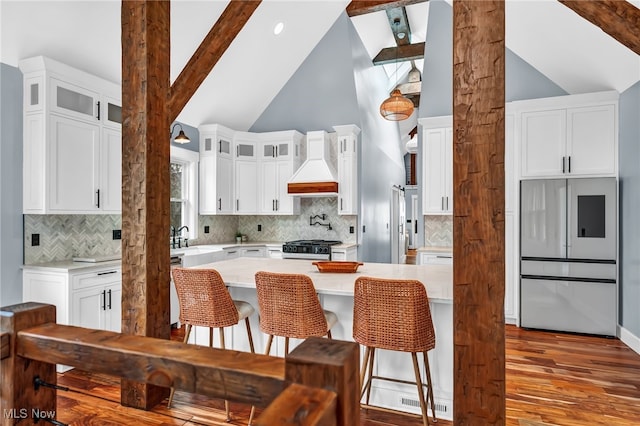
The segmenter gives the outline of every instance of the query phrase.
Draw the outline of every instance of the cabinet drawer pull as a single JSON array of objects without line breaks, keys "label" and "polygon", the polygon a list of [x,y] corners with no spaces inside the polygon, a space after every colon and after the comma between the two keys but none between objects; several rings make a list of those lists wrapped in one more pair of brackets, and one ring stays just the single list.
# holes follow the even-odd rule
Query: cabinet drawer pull
[{"label": "cabinet drawer pull", "polygon": [[99,100],[97,103],[97,120],[100,120],[101,112],[101,104]]},{"label": "cabinet drawer pull", "polygon": [[221,198],[219,198],[218,201],[218,210],[221,210]]},{"label": "cabinet drawer pull", "polygon": [[565,173],[565,158],[563,155],[562,160],[562,173]]},{"label": "cabinet drawer pull", "polygon": [[102,310],[106,310],[106,292],[104,289],[101,293],[101,308]]},{"label": "cabinet drawer pull", "polygon": [[97,273],[98,276],[106,275],[110,274],[114,274],[118,272],[115,270],[112,271],[102,272]]},{"label": "cabinet drawer pull", "polygon": [[261,250],[257,249],[246,249],[246,252],[258,252]]},{"label": "cabinet drawer pull", "polygon": [[275,211],[278,211],[279,210],[278,201],[276,198],[275,203]]},{"label": "cabinet drawer pull", "polygon": [[99,208],[100,208],[100,189],[98,189],[97,191],[96,189],[97,200],[96,207]]},{"label": "cabinet drawer pull", "polygon": [[112,308],[112,304],[111,295],[112,291],[110,288],[108,291],[108,309],[110,309]]},{"label": "cabinet drawer pull", "polygon": [[227,252],[227,255],[235,254],[238,252],[236,251],[231,251]]},{"label": "cabinet drawer pull", "polygon": [[452,256],[440,255],[435,256],[438,258],[448,259],[452,259]]},{"label": "cabinet drawer pull", "polygon": [[571,173],[571,156],[566,157],[568,158],[568,173]]}]

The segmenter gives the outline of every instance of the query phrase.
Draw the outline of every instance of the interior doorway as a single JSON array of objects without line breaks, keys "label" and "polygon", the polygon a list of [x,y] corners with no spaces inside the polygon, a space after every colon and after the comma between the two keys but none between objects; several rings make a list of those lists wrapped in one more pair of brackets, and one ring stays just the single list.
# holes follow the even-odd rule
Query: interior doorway
[{"label": "interior doorway", "polygon": [[408,245],[410,249],[418,249],[418,195],[412,194],[410,200],[410,219],[406,222],[410,224],[409,235],[409,245]]},{"label": "interior doorway", "polygon": [[391,219],[390,223],[391,239],[391,263],[405,263],[406,259],[407,246],[406,227],[406,213],[405,194],[404,189],[395,185],[391,189]]}]

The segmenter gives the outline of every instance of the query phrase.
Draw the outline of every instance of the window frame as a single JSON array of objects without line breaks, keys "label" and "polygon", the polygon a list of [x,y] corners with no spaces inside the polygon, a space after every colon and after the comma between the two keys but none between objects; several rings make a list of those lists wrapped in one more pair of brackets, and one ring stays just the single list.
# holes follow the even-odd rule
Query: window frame
[{"label": "window frame", "polygon": [[183,215],[184,223],[181,225],[186,225],[189,230],[189,240],[198,239],[198,178],[199,156],[197,152],[192,151],[182,148],[170,146],[170,163],[178,163],[182,165],[183,169],[183,200],[185,201]]}]

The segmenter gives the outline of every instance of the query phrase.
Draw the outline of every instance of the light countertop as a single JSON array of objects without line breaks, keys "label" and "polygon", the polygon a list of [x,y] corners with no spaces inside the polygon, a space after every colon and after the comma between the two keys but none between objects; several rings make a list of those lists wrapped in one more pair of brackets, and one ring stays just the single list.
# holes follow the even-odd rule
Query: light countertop
[{"label": "light countertop", "polygon": [[445,253],[452,254],[453,250],[453,247],[449,246],[425,246],[417,249],[417,252],[424,252],[441,253]]},{"label": "light countertop", "polygon": [[[69,271],[80,272],[82,269],[88,272],[97,269],[121,267],[121,259],[98,262],[75,262],[70,259],[66,260],[25,265],[21,266],[23,270],[37,270],[53,272],[71,272]],[[170,255],[182,255],[190,253],[195,254],[206,252],[221,251],[228,249],[255,247],[282,247],[283,242],[255,241],[256,242],[207,244],[178,248],[170,250]],[[357,243],[345,243],[332,246],[334,248],[347,248],[359,246]]]},{"label": "light countertop", "polygon": [[232,287],[255,288],[255,272],[260,271],[306,274],[311,278],[318,293],[331,295],[352,296],[355,279],[360,276],[368,276],[395,279],[413,279],[421,281],[426,287],[430,300],[443,303],[452,303],[453,293],[452,278],[453,274],[452,265],[418,265],[373,263],[365,262],[361,265],[356,273],[319,273],[313,261],[297,259],[276,259],[242,257],[193,267],[200,269],[209,268],[216,269],[221,275],[226,284]]}]

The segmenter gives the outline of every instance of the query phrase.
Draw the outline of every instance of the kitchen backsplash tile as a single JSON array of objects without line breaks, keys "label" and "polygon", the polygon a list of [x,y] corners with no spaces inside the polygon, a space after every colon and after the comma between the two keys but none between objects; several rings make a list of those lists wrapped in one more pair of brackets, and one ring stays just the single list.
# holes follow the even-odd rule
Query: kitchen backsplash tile
[{"label": "kitchen backsplash tile", "polygon": [[[214,215],[201,215],[198,220],[199,220],[198,238],[189,241],[189,245],[208,244],[214,244],[234,241],[236,232],[238,228],[239,216],[234,216],[230,215],[226,216],[222,215],[218,216]],[[209,233],[205,233],[205,226],[209,226]]]},{"label": "kitchen backsplash tile", "polygon": [[[337,240],[347,243],[356,243],[356,234],[349,234],[350,225],[357,229],[357,216],[342,216],[338,214],[337,197],[320,197],[318,198],[301,198],[301,214],[291,216],[269,216],[265,215],[245,216],[239,216],[239,222],[238,227],[239,231],[248,236],[249,241],[288,241],[302,239],[314,239]],[[325,226],[316,225],[310,226],[310,216],[321,216],[324,212],[326,219],[316,218],[312,221],[331,225],[331,231]],[[257,231],[259,224],[262,230]]]},{"label": "kitchen backsplash tile", "polygon": [[[350,234],[348,229],[352,226],[357,229],[357,216],[341,216],[337,214],[337,198],[305,198],[301,200],[301,214],[294,216],[271,216],[265,215],[243,216],[199,216],[199,238],[189,240],[189,245],[226,243],[235,241],[235,232],[239,231],[248,236],[249,241],[287,241],[299,239],[317,239],[338,240],[348,243],[356,243],[356,234]],[[24,215],[24,242],[25,264],[31,264],[70,259],[77,256],[86,256],[107,255],[121,252],[121,240],[112,240],[112,230],[121,228],[121,215]],[[321,215],[326,213],[326,220],[314,219],[319,222],[332,225],[330,230],[323,226],[310,226],[309,221],[310,216]],[[32,246],[31,240],[33,234],[39,234],[39,246]],[[209,226],[209,233],[204,233],[204,226]],[[261,225],[261,232],[256,230]]]},{"label": "kitchen backsplash tile", "polygon": [[[121,215],[24,215],[24,242],[25,264],[31,264],[71,259],[72,257],[79,256],[109,255],[121,252],[121,240],[112,240],[112,230],[121,228]],[[32,234],[39,234],[39,246],[32,246]]]},{"label": "kitchen backsplash tile", "polygon": [[432,216],[424,216],[424,224],[425,246],[453,246],[453,216],[449,215],[434,215]]}]

